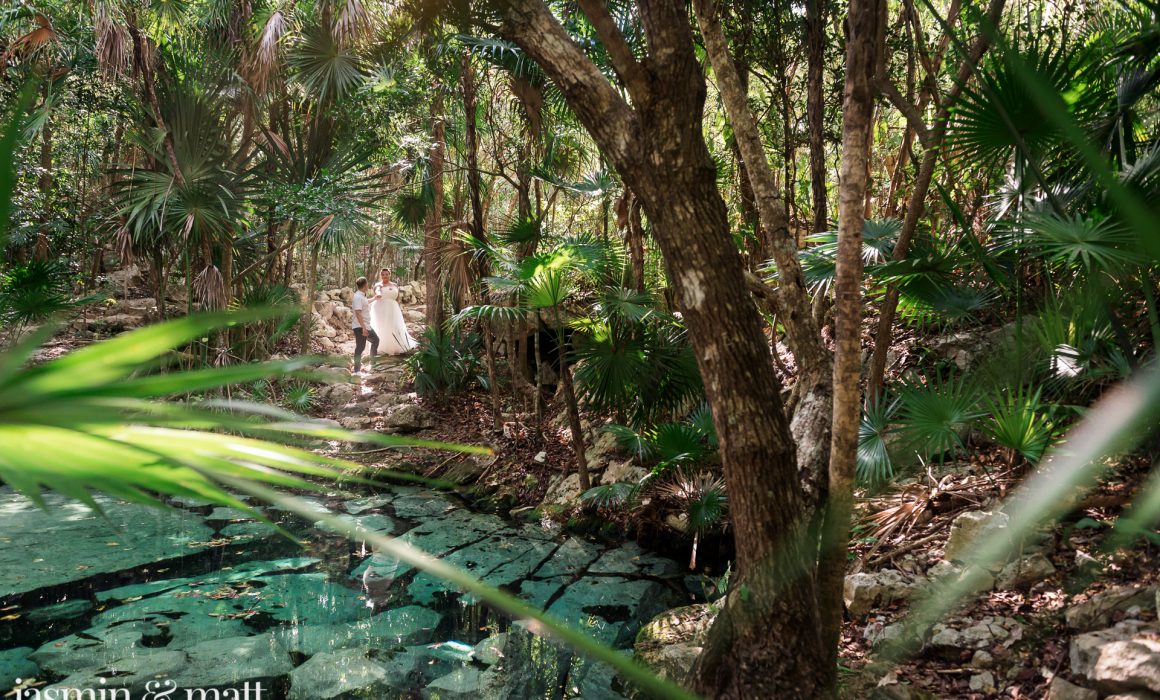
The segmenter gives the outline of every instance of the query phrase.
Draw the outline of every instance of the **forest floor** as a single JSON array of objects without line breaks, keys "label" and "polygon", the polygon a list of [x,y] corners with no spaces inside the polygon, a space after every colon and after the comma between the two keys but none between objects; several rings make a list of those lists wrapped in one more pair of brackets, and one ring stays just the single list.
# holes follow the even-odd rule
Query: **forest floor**
[{"label": "forest floor", "polygon": [[[877,493],[859,493],[850,571],[863,577],[847,581],[847,611],[840,650],[844,698],[1042,698],[1052,689],[1052,697],[1097,698],[1095,694],[1064,695],[1067,680],[1090,686],[1080,672],[1089,633],[1121,624],[1160,635],[1156,612],[1160,597],[1160,548],[1146,540],[1113,550],[1106,547],[1111,525],[1146,480],[1152,460],[1142,457],[1122,460],[1078,506],[1023,547],[1021,557],[1002,570],[988,572],[986,589],[926,633],[921,651],[894,665],[875,660],[875,646],[898,632],[897,624],[934,580],[962,570],[948,555],[948,539],[964,517],[1001,510],[1003,501],[1030,473],[1008,466],[1006,456],[991,448],[972,446],[959,459],[897,481]],[[350,427],[398,432],[425,439],[492,446],[494,457],[473,460],[435,449],[382,450],[341,447],[335,453],[375,469],[403,470],[460,484],[459,491],[478,507],[556,521],[578,533],[637,539],[642,545],[680,559],[688,554],[688,543],[666,529],[657,511],[593,512],[578,503],[544,503],[553,481],[572,468],[570,433],[560,417],[561,407],[548,403],[542,440],[524,419],[531,407],[505,395],[500,430],[494,430],[489,394],[477,391],[434,402],[415,395],[400,358],[386,357],[371,372],[351,382],[322,389],[316,414]],[[726,537],[701,543],[701,572],[718,577],[731,553]],[[47,345],[41,359],[65,353],[74,344],[64,337]],[[349,357],[353,341],[335,344]],[[422,323],[412,322],[412,333],[418,336]],[[1160,695],[1137,694],[1123,697],[1156,698]]]}]

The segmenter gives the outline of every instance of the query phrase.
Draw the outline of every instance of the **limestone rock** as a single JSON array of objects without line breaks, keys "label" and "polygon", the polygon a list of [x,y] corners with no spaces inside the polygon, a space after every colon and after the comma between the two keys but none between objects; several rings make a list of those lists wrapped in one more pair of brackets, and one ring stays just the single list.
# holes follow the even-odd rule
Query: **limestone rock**
[{"label": "limestone rock", "polygon": [[1057,571],[1049,559],[1041,553],[1036,553],[1027,557],[1011,562],[1004,567],[997,578],[997,586],[1001,589],[1008,589],[1025,588],[1053,575]]},{"label": "limestone rock", "polygon": [[314,656],[290,673],[291,688],[288,696],[290,700],[326,700],[368,697],[374,695],[382,695],[390,686],[386,669],[380,664],[368,659],[363,649],[347,649],[342,651],[320,653]]},{"label": "limestone rock", "polygon": [[433,415],[425,409],[415,404],[404,404],[399,406],[385,416],[385,427],[389,430],[401,433],[410,433],[435,427],[435,421]]},{"label": "limestone rock", "polygon": [[1072,674],[1090,678],[1099,659],[1102,647],[1109,643],[1131,639],[1138,634],[1155,633],[1160,632],[1160,627],[1137,620],[1125,620],[1109,628],[1077,635],[1070,641],[1069,656]]},{"label": "limestone rock", "polygon": [[1064,614],[1068,628],[1077,631],[1087,631],[1108,626],[1112,623],[1114,614],[1118,612],[1123,612],[1133,607],[1151,607],[1159,589],[1130,586],[1122,586],[1109,589],[1093,595],[1089,600],[1070,607]]},{"label": "limestone rock", "polygon": [[578,473],[564,475],[557,475],[549,477],[549,485],[546,493],[541,503],[554,504],[568,506],[575,505],[579,500],[581,493]]},{"label": "limestone rock", "polygon": [[1004,536],[1009,519],[1005,513],[984,511],[968,511],[955,518],[951,525],[948,539],[944,551],[944,559],[948,561],[964,561],[972,549],[985,538],[996,536]]},{"label": "limestone rock", "polygon": [[846,576],[844,583],[844,600],[847,608],[852,616],[861,617],[871,610],[874,606],[909,597],[916,585],[908,580],[897,570],[886,569],[875,572],[862,572]]},{"label": "limestone rock", "polygon": [[423,690],[423,697],[432,700],[477,700],[482,684],[482,674],[479,669],[469,666],[464,666],[434,680]]},{"label": "limestone rock", "polygon": [[972,657],[970,664],[973,668],[987,669],[992,667],[994,663],[994,659],[991,653],[981,649],[976,651]]},{"label": "limestone rock", "polygon": [[293,668],[293,663],[287,649],[270,634],[210,640],[190,647],[186,650],[191,664],[175,678],[180,688],[238,687],[247,681],[272,680],[289,674]]},{"label": "limestone rock", "polygon": [[590,447],[585,450],[585,457],[588,463],[589,468],[593,470],[598,470],[603,468],[608,462],[610,456],[616,453],[618,449],[618,444],[614,434],[607,432],[601,432],[597,434]]},{"label": "limestone rock", "polygon": [[989,671],[983,671],[982,673],[971,676],[969,683],[969,689],[973,691],[980,692],[990,693],[995,691],[996,685],[994,675]]},{"label": "limestone rock", "polygon": [[1098,695],[1097,691],[1082,687],[1069,682],[1061,677],[1057,675],[1053,679],[1050,685],[1047,700],[1098,700]]},{"label": "limestone rock", "polygon": [[718,608],[714,604],[704,603],[665,611],[646,624],[637,634],[634,646],[637,658],[654,672],[666,679],[681,681],[701,651],[709,630],[716,616]]},{"label": "limestone rock", "polygon": [[[130,696],[135,697],[147,690],[146,684],[158,678],[171,678],[181,673],[190,664],[187,655],[180,651],[161,649],[148,649],[121,659],[114,660],[102,666],[85,669],[69,676],[56,685],[44,689],[45,696],[64,697],[69,688],[87,689],[92,688],[127,689]],[[49,690],[57,692],[50,695]]]},{"label": "limestone rock", "polygon": [[36,677],[40,674],[37,664],[26,658],[35,651],[29,647],[18,647],[0,651],[0,689],[9,689],[15,686],[17,677],[23,680]]},{"label": "limestone rock", "polygon": [[1101,647],[1090,679],[1103,690],[1110,692],[1144,690],[1160,693],[1160,635],[1154,634],[1150,636],[1140,635],[1127,640],[1110,642]]},{"label": "limestone rock", "polygon": [[600,478],[600,483],[604,484],[608,484],[620,482],[638,483],[650,473],[647,469],[634,465],[631,459],[622,461],[618,461],[614,460],[610,461]]},{"label": "limestone rock", "polygon": [[474,656],[476,660],[489,666],[497,664],[504,656],[503,650],[508,638],[508,633],[502,633],[495,636],[486,638],[474,646]]}]

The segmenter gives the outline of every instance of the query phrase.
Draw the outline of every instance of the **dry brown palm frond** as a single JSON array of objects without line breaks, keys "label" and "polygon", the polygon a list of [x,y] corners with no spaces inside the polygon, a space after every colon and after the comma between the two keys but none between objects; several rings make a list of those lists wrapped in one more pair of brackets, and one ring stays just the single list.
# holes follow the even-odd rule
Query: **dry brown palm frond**
[{"label": "dry brown palm frond", "polygon": [[[436,263],[439,273],[444,276],[459,307],[466,298],[475,281],[475,277],[472,271],[472,255],[470,250],[457,236],[451,239],[442,241],[439,248]],[[460,222],[451,227],[452,231],[459,230],[470,232],[470,228],[466,223]]]},{"label": "dry brown palm frond", "polygon": [[122,264],[126,266],[132,264],[135,258],[132,235],[127,224],[122,224],[115,232],[113,237],[115,252]]},{"label": "dry brown palm frond", "polygon": [[121,75],[127,73],[130,65],[131,45],[131,38],[125,25],[114,16],[114,10],[108,2],[98,1],[93,7],[94,19],[95,51],[98,64],[103,71],[112,75]]},{"label": "dry brown palm frond", "polygon": [[265,92],[273,76],[277,73],[280,63],[280,54],[283,38],[288,30],[288,19],[280,9],[270,14],[263,26],[257,42],[249,59],[245,65],[245,74],[254,92],[260,94]]},{"label": "dry brown palm frond", "polygon": [[218,309],[223,307],[225,303],[225,290],[224,279],[219,269],[213,265],[209,265],[200,272],[195,279],[193,289],[195,297],[202,305],[203,310]]}]

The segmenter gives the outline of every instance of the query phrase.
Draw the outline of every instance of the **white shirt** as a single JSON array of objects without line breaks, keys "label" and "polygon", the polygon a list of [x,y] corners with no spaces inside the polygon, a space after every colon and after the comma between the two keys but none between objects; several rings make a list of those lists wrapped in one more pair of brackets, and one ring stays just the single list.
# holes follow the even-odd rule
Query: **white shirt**
[{"label": "white shirt", "polygon": [[358,318],[358,312],[361,311],[365,314],[369,314],[369,303],[364,292],[360,290],[354,294],[351,307],[352,311],[352,329],[358,329],[362,327]]}]

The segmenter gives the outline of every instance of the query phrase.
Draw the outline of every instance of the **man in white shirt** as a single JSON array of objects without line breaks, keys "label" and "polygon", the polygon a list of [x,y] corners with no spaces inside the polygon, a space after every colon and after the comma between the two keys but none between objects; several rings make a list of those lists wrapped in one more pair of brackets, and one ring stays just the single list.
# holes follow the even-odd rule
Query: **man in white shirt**
[{"label": "man in white shirt", "polygon": [[357,288],[352,301],[352,326],[355,338],[353,373],[357,374],[361,372],[361,359],[367,340],[370,339],[369,365],[373,366],[379,343],[379,338],[371,327],[369,319],[369,303],[365,294],[368,280],[364,277],[359,277],[356,281]]}]

